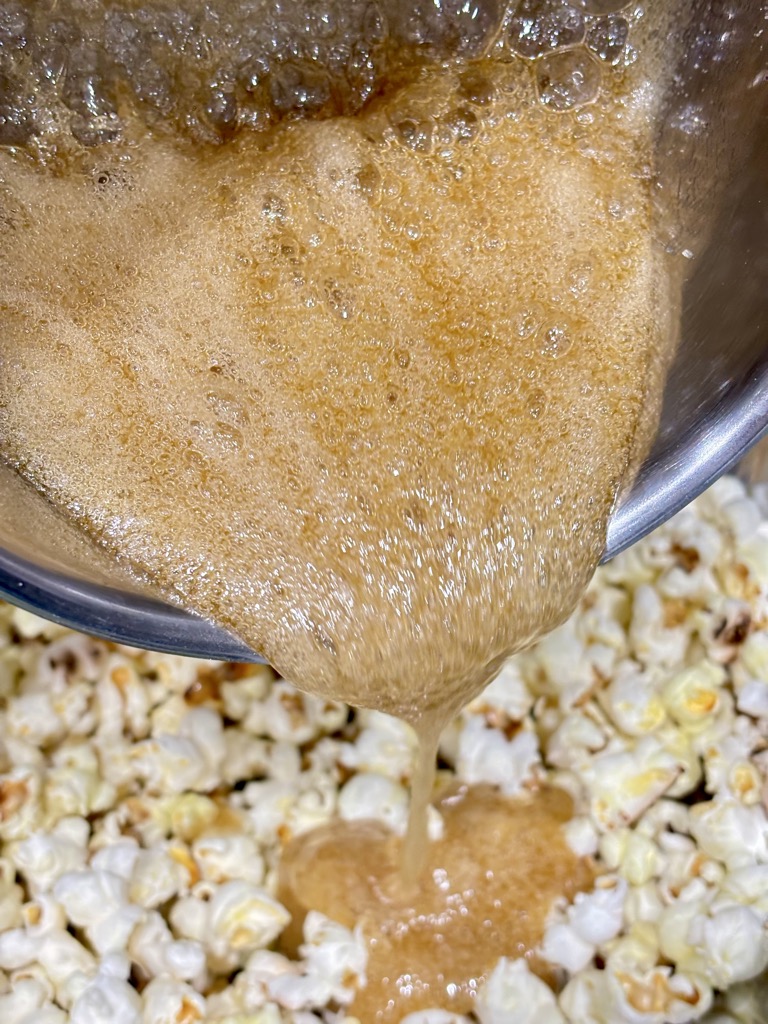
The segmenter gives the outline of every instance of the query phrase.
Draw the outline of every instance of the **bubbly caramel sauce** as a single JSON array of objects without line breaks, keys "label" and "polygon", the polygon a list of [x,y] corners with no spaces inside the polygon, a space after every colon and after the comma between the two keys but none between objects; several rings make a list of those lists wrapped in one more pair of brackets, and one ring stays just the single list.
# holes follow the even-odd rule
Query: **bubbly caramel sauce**
[{"label": "bubbly caramel sauce", "polygon": [[401,841],[375,822],[335,823],[298,838],[283,852],[279,896],[294,918],[282,940],[289,951],[300,943],[302,922],[308,909],[318,910],[351,928],[361,924],[369,952],[366,986],[356,996],[350,1012],[365,1024],[393,1024],[417,1009],[440,1007],[462,1014],[470,1010],[481,984],[501,956],[527,958],[532,969],[554,982],[551,970],[534,955],[554,902],[591,887],[595,876],[591,865],[571,852],[563,839],[562,825],[573,813],[570,798],[560,790],[546,790],[513,800],[501,796],[489,788],[480,787],[446,796],[439,804],[446,828],[442,839],[431,844],[427,862],[412,889],[404,889],[399,866]]},{"label": "bubbly caramel sauce", "polygon": [[526,65],[488,61],[475,64],[473,94],[488,99],[455,134],[461,71],[432,68],[361,117],[285,124],[262,146],[245,137],[209,150],[143,134],[113,151],[87,154],[63,173],[37,170],[17,154],[0,153],[7,228],[0,248],[2,352],[0,434],[6,457],[105,546],[175,599],[239,633],[288,678],[323,695],[385,710],[415,722],[437,707],[444,721],[484,686],[506,658],[568,615],[596,567],[616,494],[652,428],[675,309],[666,259],[653,238],[644,102],[629,86],[592,107],[584,124],[540,108]]},{"label": "bubbly caramel sauce", "polygon": [[[554,901],[590,884],[591,874],[562,841],[568,801],[550,791],[515,804],[482,790],[445,800],[446,838],[430,846],[425,835],[438,737],[444,724],[494,676],[502,661],[568,616],[596,568],[616,495],[640,462],[655,425],[664,367],[675,342],[678,278],[658,238],[653,180],[654,51],[642,41],[667,39],[659,21],[636,31],[629,20],[561,25],[544,4],[540,33],[518,17],[490,57],[418,63],[405,69],[356,115],[309,122],[286,115],[274,129],[249,135],[222,121],[226,145],[205,144],[204,118],[190,137],[148,126],[118,105],[93,111],[91,82],[67,115],[72,137],[58,138],[55,95],[30,148],[0,151],[2,238],[0,245],[0,438],[4,457],[106,549],[173,600],[239,634],[288,678],[317,694],[397,714],[416,726],[422,743],[408,834],[402,844],[373,825],[338,825],[303,839],[285,855],[282,893],[300,920],[307,907],[365,928],[371,954],[367,987],[354,1006],[362,1021],[396,1021],[408,1009],[437,1004],[462,1011],[499,955],[532,955]],[[592,43],[558,50],[564,28]],[[491,47],[494,32],[484,27],[478,45]],[[628,32],[632,59],[621,57]]]}]

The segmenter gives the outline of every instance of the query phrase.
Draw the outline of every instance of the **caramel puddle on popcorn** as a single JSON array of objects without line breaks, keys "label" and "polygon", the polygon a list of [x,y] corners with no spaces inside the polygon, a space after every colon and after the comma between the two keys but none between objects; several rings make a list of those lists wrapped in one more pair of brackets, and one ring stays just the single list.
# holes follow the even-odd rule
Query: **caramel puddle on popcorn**
[{"label": "caramel puddle on popcorn", "polygon": [[289,844],[282,859],[280,899],[293,915],[292,925],[282,941],[289,950],[299,945],[304,914],[312,908],[352,928],[362,924],[369,951],[366,986],[358,994],[349,1012],[366,1023],[394,1024],[409,1012],[438,1006],[460,1014],[471,1010],[478,990],[502,954],[528,958],[530,968],[548,978],[546,965],[535,960],[534,950],[543,936],[546,917],[557,899],[591,887],[594,875],[586,863],[567,848],[561,828],[573,813],[570,798],[558,790],[545,790],[511,802],[488,787],[480,787],[446,796],[439,804],[445,823],[444,838],[429,845],[428,862],[420,874],[416,896],[404,894],[400,869],[401,843],[381,824],[369,822],[329,825]]},{"label": "caramel puddle on popcorn", "polygon": [[[502,661],[568,616],[596,568],[617,491],[646,450],[676,323],[677,290],[655,236],[651,197],[648,85],[652,70],[641,47],[632,67],[603,75],[603,90],[579,113],[547,110],[535,89],[559,103],[554,65],[542,78],[518,57],[420,69],[358,116],[286,123],[260,137],[239,135],[223,146],[193,144],[125,117],[125,138],[111,147],[55,149],[43,169],[25,151],[0,153],[4,229],[0,249],[0,437],[5,458],[101,544],[167,596],[242,636],[286,677],[320,695],[390,712],[415,725],[422,745],[404,850],[373,827],[344,826],[306,839],[289,856],[302,908],[319,905],[338,918],[352,885],[354,915],[370,921],[374,959],[390,982],[359,997],[363,1020],[398,1018],[390,1003],[413,955],[421,1000],[450,1001],[441,974],[466,998],[494,958],[534,947],[554,898],[589,884],[588,874],[564,846],[560,827],[569,810],[553,793],[511,803],[481,790],[446,805],[447,838],[427,848],[426,825],[438,738],[444,724],[496,674]],[[408,901],[415,883],[425,889],[425,923]],[[405,920],[405,938],[391,938]]]}]

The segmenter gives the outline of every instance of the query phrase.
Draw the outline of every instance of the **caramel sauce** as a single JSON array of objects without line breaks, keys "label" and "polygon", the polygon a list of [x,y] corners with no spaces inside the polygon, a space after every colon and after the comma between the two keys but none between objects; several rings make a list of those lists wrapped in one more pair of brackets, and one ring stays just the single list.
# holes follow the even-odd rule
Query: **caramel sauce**
[{"label": "caramel sauce", "polygon": [[[640,463],[655,427],[664,369],[675,343],[680,278],[657,236],[658,201],[653,187],[654,49],[668,38],[658,12],[654,23],[626,24],[634,49],[625,63],[576,47],[534,61],[537,36],[520,23],[514,52],[484,22],[471,60],[419,57],[352,115],[305,121],[283,111],[285,82],[278,77],[264,131],[237,134],[222,95],[192,131],[174,135],[163,117],[146,123],[118,99],[90,124],[93,103],[71,107],[71,139],[58,139],[52,114],[34,149],[1,151],[3,236],[0,248],[0,436],[4,457],[116,558],[171,599],[237,633],[287,678],[316,694],[397,714],[418,728],[421,744],[408,833],[402,842],[373,824],[334,824],[289,846],[282,867],[282,898],[293,912],[292,943],[309,908],[364,930],[370,953],[367,984],[352,1008],[364,1023],[394,1021],[419,1006],[469,1010],[478,987],[501,955],[534,957],[555,901],[591,886],[592,870],[566,847],[562,831],[571,802],[553,790],[511,802],[483,788],[442,799],[446,836],[428,844],[425,824],[440,729],[494,676],[505,659],[568,616],[598,563],[616,496]],[[192,705],[219,699],[215,681],[201,680],[185,694]]]},{"label": "caramel sauce", "polygon": [[369,952],[366,986],[357,995],[350,1012],[365,1024],[393,1024],[415,1010],[438,1006],[461,1014],[470,1011],[480,986],[501,956],[527,958],[532,969],[554,984],[554,974],[535,956],[549,913],[556,901],[592,887],[594,875],[591,865],[571,852],[563,838],[562,825],[572,814],[571,798],[554,788],[515,799],[505,798],[489,788],[479,787],[445,796],[439,803],[446,827],[442,839],[431,843],[415,886],[405,886],[400,867],[402,841],[375,822],[335,823],[294,840],[282,854],[279,897],[294,917],[282,940],[288,952],[294,951],[301,938],[301,924],[308,909],[318,910],[351,928],[361,924]]}]

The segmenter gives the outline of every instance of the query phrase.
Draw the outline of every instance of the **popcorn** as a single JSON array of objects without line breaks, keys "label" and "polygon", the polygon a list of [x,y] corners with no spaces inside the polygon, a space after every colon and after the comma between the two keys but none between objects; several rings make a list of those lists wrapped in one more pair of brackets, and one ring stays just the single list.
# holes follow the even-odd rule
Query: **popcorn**
[{"label": "popcorn", "polygon": [[119,952],[125,948],[134,926],[142,917],[142,909],[129,903],[125,879],[104,870],[87,870],[64,874],[56,883],[53,890],[55,897],[64,907],[71,921],[84,929],[89,940],[100,954]]},{"label": "popcorn", "polygon": [[726,679],[726,673],[722,667],[711,662],[702,662],[686,669],[672,677],[666,685],[663,692],[664,703],[670,715],[686,730],[693,731],[704,729],[709,725],[720,709],[723,698],[721,689]]},{"label": "popcorn", "polygon": [[48,892],[60,876],[70,871],[76,871],[84,866],[86,855],[85,843],[78,842],[63,833],[58,828],[50,833],[42,832],[34,832],[25,840],[15,845],[10,852],[15,865],[24,878],[32,894]]},{"label": "popcorn", "polygon": [[608,752],[596,756],[583,771],[583,778],[589,788],[593,817],[603,828],[613,828],[620,824],[633,822],[654,802],[669,790],[682,770],[678,760],[666,751],[654,737],[645,737],[632,749],[618,753]]},{"label": "popcorn", "polygon": [[206,1000],[188,985],[165,978],[153,978],[142,994],[143,1005],[141,1019],[142,1024],[195,1024],[206,1020]]},{"label": "popcorn", "polygon": [[188,876],[187,872],[181,864],[171,856],[166,849],[157,848],[152,850],[140,850],[135,861],[128,890],[128,897],[131,902],[147,908],[154,908],[168,901],[186,887]]},{"label": "popcorn", "polygon": [[578,1021],[582,1024],[687,1024],[702,1017],[710,1007],[713,993],[697,979],[679,973],[672,976],[668,968],[658,968],[636,977],[607,969],[602,971],[592,970],[583,972],[569,982],[560,997],[560,1005],[569,1021]]},{"label": "popcorn", "polygon": [[688,639],[687,631],[681,626],[667,626],[664,604],[659,594],[649,584],[644,584],[635,591],[629,636],[637,658],[646,666],[668,667],[684,661]]},{"label": "popcorn", "polygon": [[44,985],[34,978],[17,980],[11,992],[0,996],[0,1019],[5,1024],[66,1024],[67,1016],[64,1011],[48,1002]]},{"label": "popcorn", "polygon": [[403,835],[407,826],[409,797],[405,788],[387,777],[370,773],[361,773],[352,777],[340,791],[338,809],[340,817],[345,821],[364,820],[374,818],[381,821],[397,834]]},{"label": "popcorn", "polygon": [[237,880],[215,887],[209,899],[203,900],[194,895],[176,902],[171,913],[171,923],[184,937],[198,941],[205,945],[216,964],[229,965],[218,970],[232,969],[245,962],[248,953],[255,949],[265,947],[277,937],[290,920],[290,916],[283,906],[261,889],[246,882]]},{"label": "popcorn", "polygon": [[387,776],[399,781],[409,777],[416,752],[416,737],[412,728],[394,717],[376,711],[362,710],[360,714],[361,729],[354,743],[344,746],[340,752],[340,762],[347,767]]},{"label": "popcorn", "polygon": [[745,806],[733,799],[724,798],[693,806],[690,812],[690,831],[703,850],[711,856],[722,861],[729,869],[738,868],[750,863],[768,863],[768,819],[763,808],[755,806]]},{"label": "popcorn", "polygon": [[138,964],[149,977],[169,976],[180,981],[201,981],[205,978],[206,964],[205,952],[202,942],[185,939],[175,939],[163,917],[158,912],[150,912],[134,929],[129,940],[128,951],[133,961]]},{"label": "popcorn", "polygon": [[0,774],[0,838],[4,840],[23,839],[36,829],[42,820],[43,812],[41,796],[41,773],[33,768],[19,767],[7,773]]},{"label": "popcorn", "polygon": [[85,986],[72,1007],[70,1014],[70,1024],[139,1024],[141,1017],[141,1000],[135,989],[130,985],[117,965],[104,962],[98,974]]},{"label": "popcorn", "polygon": [[732,984],[754,978],[768,967],[768,921],[765,914],[759,915],[752,908],[736,906],[718,912],[702,923],[701,928],[695,928],[698,922],[694,921],[691,930],[691,940],[701,948],[707,966],[707,973],[714,987],[724,989]]},{"label": "popcorn", "polygon": [[192,846],[192,854],[203,878],[209,881],[219,883],[240,878],[258,886],[264,881],[265,873],[264,861],[255,840],[248,835],[207,835],[196,840]]},{"label": "popcorn", "polygon": [[535,733],[530,727],[521,729],[510,740],[501,732],[487,726],[481,717],[471,717],[460,734],[457,762],[457,773],[461,779],[471,785],[489,783],[498,786],[505,794],[512,795],[521,790],[525,781],[532,778],[540,761],[539,744]]},{"label": "popcorn", "polygon": [[542,947],[542,955],[551,963],[564,968],[572,974],[584,969],[593,959],[598,948],[619,934],[623,921],[623,911],[627,889],[625,881],[609,876],[604,876],[596,880],[595,889],[590,893],[578,893],[565,915],[565,920],[552,922],[546,931]]},{"label": "popcorn", "polygon": [[322,979],[331,986],[330,999],[342,1005],[350,1003],[357,989],[364,985],[367,957],[367,948],[363,940],[361,929],[357,928],[354,933],[317,912],[312,911],[307,914],[304,924],[304,943],[300,951],[307,964],[307,972]]},{"label": "popcorn", "polygon": [[630,736],[640,736],[655,731],[664,723],[667,714],[663,700],[657,689],[657,680],[653,671],[643,672],[634,663],[626,662],[619,667],[605,695],[604,706],[618,728]]},{"label": "popcorn", "polygon": [[502,957],[477,998],[476,1012],[481,1024],[508,1024],[513,1020],[518,1024],[565,1024],[566,1019],[558,1007],[552,990],[543,982],[529,971],[526,960],[509,960]]}]

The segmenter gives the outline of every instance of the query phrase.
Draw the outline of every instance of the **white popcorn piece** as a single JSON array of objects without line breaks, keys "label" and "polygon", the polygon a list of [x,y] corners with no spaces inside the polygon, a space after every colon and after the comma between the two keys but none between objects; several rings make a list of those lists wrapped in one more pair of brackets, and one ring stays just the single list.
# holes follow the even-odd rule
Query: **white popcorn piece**
[{"label": "white popcorn piece", "polygon": [[742,868],[733,870],[725,874],[721,881],[721,890],[723,894],[732,896],[737,902],[752,905],[761,913],[768,914],[768,864],[752,864]]},{"label": "white popcorn piece", "polygon": [[558,629],[541,639],[536,647],[536,661],[540,671],[535,677],[524,676],[534,695],[541,692],[542,673],[546,681],[544,692],[557,694],[560,706],[567,711],[582,700],[595,684],[595,676],[591,665],[585,655],[585,644],[576,632],[574,620],[570,619]]},{"label": "white popcorn piece", "polygon": [[125,879],[106,871],[86,870],[64,874],[57,882],[54,888],[54,895],[65,908],[70,920],[75,924],[84,928],[88,939],[101,954],[124,951],[135,925],[143,916],[142,908],[129,903]]},{"label": "white popcorn piece", "polygon": [[675,674],[664,687],[663,696],[664,703],[670,715],[684,728],[692,731],[705,729],[717,714],[724,698],[722,687],[728,677],[723,667],[708,661],[701,661],[697,664]]},{"label": "white popcorn piece", "polygon": [[464,781],[471,785],[486,783],[498,786],[505,794],[512,795],[521,791],[525,782],[535,777],[535,772],[541,762],[538,739],[532,728],[523,728],[510,739],[496,729],[489,728],[483,718],[475,717],[469,719],[460,736],[457,763],[457,774]]},{"label": "white popcorn piece", "polygon": [[657,844],[649,837],[638,831],[632,831],[627,837],[626,846],[618,869],[623,877],[634,886],[641,886],[660,874],[664,866],[664,858]]},{"label": "white popcorn piece", "polygon": [[210,904],[210,918],[213,941],[211,945],[242,953],[246,953],[269,944],[277,937],[290,920],[290,915],[282,905],[262,890],[246,882],[238,880],[226,883],[218,888]]},{"label": "white popcorn piece", "polygon": [[211,962],[217,970],[230,970],[244,963],[249,953],[272,942],[290,921],[290,914],[282,905],[261,889],[238,879],[215,888],[211,899],[205,902],[194,895],[176,902],[171,912],[171,923],[183,936],[203,943],[209,951]]},{"label": "white popcorn piece", "polygon": [[612,828],[635,821],[649,806],[668,791],[680,773],[681,767],[676,758],[663,748],[654,736],[642,738],[632,751],[599,754],[583,769],[582,776],[590,791],[593,819],[604,828]]},{"label": "white popcorn piece", "polygon": [[668,968],[656,968],[648,972],[629,974],[607,968],[601,971],[593,970],[584,971],[569,981],[560,997],[560,1005],[569,1021],[580,1024],[688,1024],[704,1015],[712,1004],[712,990],[698,979],[678,972],[673,975]]},{"label": "white popcorn piece", "polygon": [[632,620],[629,633],[630,641],[638,657],[645,666],[655,665],[669,667],[684,661],[688,640],[688,631],[682,626],[668,627],[665,623],[665,609],[660,595],[649,584],[643,584],[635,591],[632,609]]},{"label": "white popcorn piece", "polygon": [[762,776],[756,764],[752,761],[741,761],[731,765],[728,772],[727,783],[727,788],[739,800],[746,805],[752,805],[760,803],[764,784]]},{"label": "white popcorn piece", "polygon": [[141,850],[135,862],[128,889],[128,897],[132,903],[149,909],[159,906],[178,894],[187,884],[189,876],[184,867],[162,847],[149,850]]},{"label": "white popcorn piece", "polygon": [[601,876],[596,881],[594,891],[578,893],[568,911],[568,918],[572,926],[580,937],[596,946],[600,946],[617,935],[622,925],[624,903],[627,891],[627,884],[623,879],[607,876]]},{"label": "white popcorn piece", "polygon": [[660,950],[665,957],[680,968],[703,975],[706,971],[705,961],[700,951],[691,942],[691,932],[697,919],[707,917],[706,899],[678,899],[665,907],[658,919],[657,924]]},{"label": "white popcorn piece", "polygon": [[768,677],[764,679],[749,678],[740,689],[737,698],[737,707],[739,711],[754,718],[768,718]]},{"label": "white popcorn piece", "polygon": [[35,899],[28,902],[22,907],[21,916],[25,930],[32,937],[42,937],[47,933],[63,931],[67,924],[65,913],[61,905],[49,894],[43,893]]},{"label": "white popcorn piece", "polygon": [[250,783],[244,790],[245,803],[251,808],[248,815],[250,826],[256,840],[266,846],[274,844],[280,835],[284,835],[288,821],[291,817],[298,795],[298,787],[296,783],[290,783],[268,779],[263,781]]},{"label": "white popcorn piece", "polygon": [[224,707],[224,712],[228,718],[236,722],[240,722],[246,718],[253,706],[263,701],[268,694],[275,680],[274,670],[265,665],[254,665],[249,667],[249,674],[243,678],[236,680],[227,680],[221,683],[220,690]]},{"label": "white popcorn piece", "polygon": [[51,824],[64,817],[75,816],[84,818],[91,814],[107,810],[112,806],[116,795],[114,787],[103,779],[97,754],[92,744],[86,741],[73,743],[68,741],[54,751],[51,759],[52,763],[45,776],[45,798],[48,820]]},{"label": "white popcorn piece", "polygon": [[751,908],[742,905],[721,910],[702,922],[701,927],[697,929],[694,921],[690,936],[699,949],[706,963],[708,976],[714,987],[724,989],[735,983],[748,980],[762,973],[768,966],[768,923],[764,914],[759,915]]},{"label": "white popcorn piece", "polygon": [[204,979],[206,968],[205,952],[201,942],[188,939],[175,939],[164,919],[157,912],[153,911],[138,923],[131,935],[128,946],[128,950],[131,957],[149,977],[169,975],[173,980],[199,982]]},{"label": "white popcorn piece", "polygon": [[29,838],[15,845],[11,852],[14,863],[24,878],[32,894],[44,893],[50,890],[59,877],[68,871],[76,871],[84,866],[87,854],[85,844],[53,832],[33,832]]},{"label": "white popcorn piece", "polygon": [[70,1012],[70,1024],[141,1024],[141,1000],[135,989],[124,979],[113,976],[102,968],[95,978],[87,984],[75,1002]]},{"label": "white popcorn piece", "polygon": [[478,994],[475,1012],[482,1024],[508,1024],[513,1021],[517,1024],[565,1024],[566,1019],[558,1007],[553,991],[543,982],[529,971],[527,963],[524,959],[512,960],[502,958]]},{"label": "white popcorn piece", "polygon": [[267,763],[269,776],[277,780],[284,780],[289,782],[300,781],[302,771],[301,767],[302,759],[300,748],[287,741],[279,740],[271,743]]},{"label": "white popcorn piece", "polygon": [[748,983],[738,984],[731,987],[725,995],[725,1005],[727,1010],[737,1018],[739,1024],[761,1024],[761,1017],[764,1017],[766,1004],[768,1006],[768,976],[764,975],[762,977]]},{"label": "white popcorn piece", "polygon": [[14,607],[12,613],[12,622],[14,627],[21,637],[28,639],[33,639],[45,635],[52,625],[49,621],[38,616],[33,613],[18,607]]},{"label": "white popcorn piece", "polygon": [[667,716],[664,703],[658,691],[658,673],[651,670],[643,672],[634,663],[628,662],[621,666],[615,675],[605,693],[604,706],[619,729],[629,736],[640,736],[653,732],[663,724]]},{"label": "white popcorn piece", "polygon": [[643,885],[631,886],[628,892],[624,908],[624,916],[630,926],[637,922],[648,922],[653,923],[658,922],[664,909],[664,904],[658,887],[653,881]]},{"label": "white popcorn piece", "polygon": [[600,724],[583,712],[573,712],[564,718],[550,738],[546,752],[548,762],[556,767],[578,770],[588,763],[596,752],[605,750],[609,739],[609,731],[606,726]]},{"label": "white popcorn piece", "polygon": [[43,691],[23,694],[16,697],[9,704],[7,715],[7,724],[12,733],[37,746],[43,746],[61,738],[65,730],[65,723],[54,710],[52,693]]},{"label": "white popcorn piece", "polygon": [[250,955],[243,970],[236,977],[233,984],[222,992],[211,995],[208,1000],[209,1011],[219,1016],[239,1012],[254,1012],[266,1006],[275,1006],[269,995],[269,988],[276,978],[286,974],[295,979],[302,973],[301,964],[273,951],[267,950],[258,950]]},{"label": "white popcorn piece", "polygon": [[90,861],[90,867],[95,870],[107,872],[122,878],[126,881],[130,881],[137,860],[141,851],[138,841],[131,837],[123,837],[100,848],[92,857]]},{"label": "white popcorn piece", "polygon": [[405,788],[388,777],[370,773],[360,773],[350,778],[340,791],[338,809],[342,819],[348,821],[372,819],[381,821],[397,834],[403,835],[407,826],[409,798]]},{"label": "white popcorn piece", "polygon": [[6,858],[0,858],[0,933],[5,930],[14,928],[22,923],[22,907],[24,896],[23,890],[15,881],[15,872],[13,862]]},{"label": "white popcorn piece", "polygon": [[206,1020],[206,999],[188,985],[170,978],[153,978],[142,993],[142,1001],[141,1024],[195,1024]]},{"label": "white popcorn piece", "polygon": [[144,781],[149,791],[155,793],[181,793],[186,790],[209,791],[218,785],[220,778],[218,771],[210,765],[194,739],[184,736],[161,733],[135,745],[131,752],[137,776]]},{"label": "white popcorn piece", "polygon": [[42,823],[43,810],[41,796],[42,781],[40,771],[30,767],[20,767],[0,775],[0,837],[4,840],[24,839]]},{"label": "white popcorn piece", "polygon": [[240,781],[262,776],[268,771],[270,763],[269,751],[271,746],[268,741],[251,736],[239,728],[231,727],[226,730],[227,753],[220,770],[223,782],[231,786]]},{"label": "white popcorn piece", "polygon": [[226,745],[224,735],[223,722],[219,714],[209,707],[200,706],[191,708],[185,715],[180,724],[179,734],[192,740],[200,751],[216,778],[220,778],[222,764],[226,756]]},{"label": "white popcorn piece", "polygon": [[0,996],[0,1020],[5,1024],[66,1024],[67,1017],[64,1011],[50,1003],[44,984],[33,978],[17,980],[11,991]]},{"label": "white popcorn piece", "polygon": [[[209,933],[209,903],[195,896],[190,895],[176,900],[170,910],[170,922],[177,933],[186,938],[203,944],[207,941]],[[152,915],[149,916],[148,921],[152,919]]]},{"label": "white popcorn piece", "polygon": [[142,651],[141,656],[147,668],[155,674],[164,689],[177,694],[184,694],[197,679],[201,670],[210,669],[215,669],[222,663],[209,660],[204,660],[158,652]]},{"label": "white popcorn piece", "polygon": [[719,520],[731,534],[736,543],[740,545],[751,539],[757,531],[761,523],[761,517],[760,508],[754,500],[746,495],[736,497],[720,506]]},{"label": "white popcorn piece", "polygon": [[300,745],[313,739],[323,732],[334,731],[342,726],[346,718],[346,706],[303,693],[285,680],[279,679],[274,682],[268,694],[263,700],[252,705],[242,725],[248,732],[290,742],[295,745]]},{"label": "white popcorn piece", "polygon": [[570,973],[574,974],[584,969],[594,958],[596,951],[595,946],[580,935],[569,921],[559,921],[547,926],[541,946],[541,954],[545,960],[554,965],[562,967]]},{"label": "white popcorn piece", "polygon": [[658,964],[660,952],[657,928],[651,921],[634,920],[622,935],[608,943],[606,949],[607,953],[606,962],[610,970],[615,973],[631,974],[636,973],[642,974],[653,970]]},{"label": "white popcorn piece", "polygon": [[340,752],[340,761],[345,767],[387,776],[400,782],[410,776],[416,750],[416,736],[411,727],[395,718],[380,712],[365,711],[360,713],[362,728],[354,743],[344,745]]},{"label": "white popcorn piece", "polygon": [[[694,737],[688,732],[667,722],[655,734],[655,738],[674,759],[680,769],[677,776],[666,792],[666,796],[671,799],[683,797],[696,789],[702,781],[703,772],[697,744],[701,742],[705,730],[701,730]],[[726,701],[726,707],[716,721],[710,723],[713,729],[717,728],[728,714],[729,706]]]},{"label": "white popcorn piece", "polygon": [[599,835],[590,818],[584,815],[577,815],[564,824],[564,834],[567,844],[574,853],[582,857],[594,856],[598,852]]},{"label": "white popcorn piece", "polygon": [[740,660],[744,669],[750,677],[764,681],[768,680],[768,633],[760,630],[749,635],[740,650]]},{"label": "white popcorn piece", "polygon": [[733,799],[724,798],[693,806],[689,815],[691,833],[705,853],[721,861],[731,870],[753,863],[768,863],[768,819],[761,806],[745,806]]},{"label": "white popcorn piece", "polygon": [[622,928],[627,885],[624,880],[609,876],[602,876],[597,879],[593,892],[579,892],[565,913],[565,920],[552,921],[546,929],[542,945],[542,954],[549,962],[562,967],[572,974],[584,969],[593,960],[597,949],[615,937]]},{"label": "white popcorn piece", "polygon": [[305,942],[300,949],[300,953],[307,963],[307,973],[323,979],[332,986],[331,999],[341,1005],[351,1003],[356,991],[365,984],[368,950],[360,928],[352,931],[315,911],[310,911],[306,916],[303,929]]},{"label": "white popcorn piece", "polygon": [[73,987],[78,987],[78,979],[93,975],[96,970],[96,958],[77,939],[66,931],[50,931],[41,937],[19,930],[12,930],[0,936],[0,962],[3,966],[17,969],[38,962],[55,988],[57,1004],[66,1007],[70,1006],[73,998]]},{"label": "white popcorn piece", "polygon": [[508,722],[522,722],[531,710],[534,699],[523,678],[519,666],[515,661],[509,660],[504,665],[499,673],[480,695],[465,710],[469,715],[478,714],[486,716],[490,709],[502,712]]},{"label": "white popcorn piece", "polygon": [[195,840],[192,846],[192,855],[199,866],[202,877],[210,882],[221,883],[239,878],[255,885],[261,885],[264,880],[265,872],[264,860],[253,837],[245,835],[214,835],[204,836]]}]

